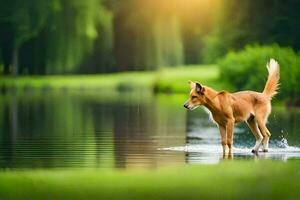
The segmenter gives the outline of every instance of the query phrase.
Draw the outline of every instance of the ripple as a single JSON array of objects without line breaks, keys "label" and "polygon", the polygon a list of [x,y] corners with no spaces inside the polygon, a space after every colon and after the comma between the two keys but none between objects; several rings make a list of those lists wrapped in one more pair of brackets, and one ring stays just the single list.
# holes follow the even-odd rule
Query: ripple
[{"label": "ripple", "polygon": [[[188,144],[184,146],[177,146],[171,147],[159,148],[159,150],[164,151],[179,151],[188,153],[187,157],[188,163],[218,163],[222,158],[222,149],[221,145],[209,144]],[[251,152],[252,148],[244,147],[234,147],[233,150],[234,156],[240,158],[244,158],[242,159],[255,157],[257,158],[268,159],[281,160],[285,161],[292,158],[300,158],[300,147],[290,146],[286,146],[283,148],[276,146],[272,146],[269,148],[269,152],[265,153],[261,151],[259,152],[258,156],[254,156]]]}]

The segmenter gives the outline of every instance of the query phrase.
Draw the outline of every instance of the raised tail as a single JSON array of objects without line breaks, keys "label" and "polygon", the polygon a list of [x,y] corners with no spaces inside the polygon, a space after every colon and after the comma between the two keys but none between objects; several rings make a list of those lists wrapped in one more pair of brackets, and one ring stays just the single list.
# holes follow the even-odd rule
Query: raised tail
[{"label": "raised tail", "polygon": [[278,92],[279,86],[280,73],[279,72],[279,65],[277,61],[273,59],[270,59],[270,61],[267,65],[268,73],[268,78],[264,88],[263,93],[264,94],[269,97],[271,98],[275,96]]}]

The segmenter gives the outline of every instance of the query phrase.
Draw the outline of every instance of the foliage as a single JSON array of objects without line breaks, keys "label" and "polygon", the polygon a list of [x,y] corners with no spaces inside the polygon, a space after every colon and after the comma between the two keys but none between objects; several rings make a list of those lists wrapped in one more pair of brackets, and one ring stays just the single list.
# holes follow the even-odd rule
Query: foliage
[{"label": "foliage", "polygon": [[241,0],[186,0],[142,0],[54,0],[50,1],[30,0],[25,1],[19,0],[4,1],[0,0],[1,5],[0,12],[0,73],[27,74],[49,74],[92,73],[135,70],[153,70],[168,66],[178,66],[186,64],[213,63],[228,52],[232,50],[241,50],[245,45],[254,43],[267,44],[277,43],[281,46],[292,47],[295,51],[300,49],[299,29],[300,23],[300,15],[298,11],[300,7],[300,1],[288,0],[283,3],[279,0]]},{"label": "foliage", "polygon": [[291,48],[283,48],[276,45],[263,46],[257,45],[253,45],[249,46],[246,46],[242,51],[229,53],[222,59],[219,62],[221,73],[221,79],[229,85],[235,90],[251,90],[262,91],[264,87],[267,76],[267,70],[265,67],[267,62],[272,58],[276,59],[280,65],[280,74],[281,78],[280,82],[281,84],[279,96],[280,99],[285,99],[289,103],[294,104],[300,102],[300,85],[297,83],[300,78],[300,55],[292,50]]},{"label": "foliage", "polygon": [[281,46],[291,47],[296,50],[300,50],[300,41],[298,36],[300,33],[299,25],[300,21],[300,14],[298,11],[300,7],[300,1],[288,0],[283,3],[279,0],[266,0],[262,1],[258,0],[228,0],[230,1],[220,0],[220,6],[215,9],[219,9],[216,13],[216,20],[214,28],[214,31],[205,38],[203,54],[202,53],[203,58],[206,63],[212,63],[231,50],[241,50],[245,45],[254,43],[267,44],[277,43]]},{"label": "foliage", "polygon": [[189,0],[189,4],[183,3],[179,0],[169,0],[157,1],[147,0],[143,1],[133,0],[116,1],[112,0],[56,0],[44,2],[33,0],[24,1],[14,0],[7,3],[3,1],[0,14],[0,64],[3,63],[3,73],[34,74],[90,73],[135,70],[151,70],[167,66],[177,66],[186,63],[199,63],[201,59],[199,57],[201,49],[199,47],[202,43],[201,37],[209,33],[212,28],[213,4],[210,0],[199,1],[195,0]]},{"label": "foliage", "polygon": [[205,63],[215,63],[217,59],[225,55],[228,50],[225,48],[227,48],[225,44],[216,32],[213,33],[209,35],[204,38],[204,49],[201,56],[202,56],[202,61]]},{"label": "foliage", "polygon": [[11,72],[15,74],[17,73],[24,74],[46,73],[50,74],[57,73],[66,73],[75,71],[93,47],[93,41],[98,37],[97,27],[100,22],[103,15],[109,15],[101,4],[101,0],[61,0],[47,1],[31,0],[27,1],[13,0],[7,4],[3,2],[1,7],[0,26],[1,39],[0,44],[4,66],[5,73]]},{"label": "foliage", "polygon": [[206,34],[210,31],[213,12],[212,6],[214,1],[208,0],[204,0],[200,2],[196,0],[188,0],[188,3],[177,0],[166,0],[160,1],[146,0],[142,1],[134,0],[123,1],[118,3],[114,12],[116,25],[115,36],[116,59],[121,70],[128,70],[133,69],[138,70],[145,69],[149,70],[167,66],[179,66],[183,64],[200,63],[199,53],[201,42],[201,36]]},{"label": "foliage", "polygon": [[8,2],[4,1],[5,2],[0,1],[1,6],[0,11],[1,14],[0,19],[0,31],[1,37],[0,42],[2,51],[2,55],[4,62],[4,66],[6,73],[8,70],[9,64],[12,64],[12,69],[11,70],[13,74],[17,74],[19,70],[18,67],[18,57],[19,49],[24,42],[34,37],[36,37],[46,23],[47,16],[52,9],[52,5],[57,1],[41,1],[31,0],[27,1],[17,0],[13,0]]},{"label": "foliage", "polygon": [[57,11],[53,13],[49,20],[50,24],[46,29],[48,42],[46,40],[45,65],[47,74],[67,73],[78,69],[78,66],[91,50],[93,46],[93,42],[96,38],[98,36],[97,27],[100,21],[103,8],[98,0],[69,0],[59,2],[59,7]]}]

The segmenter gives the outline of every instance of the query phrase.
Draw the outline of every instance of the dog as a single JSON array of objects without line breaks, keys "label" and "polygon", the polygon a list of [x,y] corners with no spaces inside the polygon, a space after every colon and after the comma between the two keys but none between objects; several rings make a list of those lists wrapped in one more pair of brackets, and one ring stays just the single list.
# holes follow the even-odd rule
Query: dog
[{"label": "dog", "polygon": [[228,156],[232,157],[233,140],[235,123],[246,122],[256,139],[256,142],[252,150],[252,153],[257,154],[261,145],[263,145],[263,152],[268,152],[270,132],[266,126],[267,121],[271,111],[271,99],[278,93],[280,76],[279,71],[279,65],[277,61],[271,58],[268,64],[267,62],[268,77],[263,92],[247,91],[243,91],[232,93],[225,91],[219,92],[207,86],[199,84],[201,83],[189,81],[189,84],[191,89],[189,98],[183,106],[191,111],[201,105],[207,108],[210,112],[212,119],[217,125],[219,129],[221,137],[221,142],[223,150],[223,157],[226,157],[226,145],[229,149]]}]

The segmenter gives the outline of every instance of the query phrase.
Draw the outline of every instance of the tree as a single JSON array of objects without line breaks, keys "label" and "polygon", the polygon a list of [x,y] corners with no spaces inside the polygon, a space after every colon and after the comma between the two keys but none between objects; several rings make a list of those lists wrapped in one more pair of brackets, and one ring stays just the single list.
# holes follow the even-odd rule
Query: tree
[{"label": "tree", "polygon": [[[18,73],[19,60],[18,55],[20,46],[26,41],[35,36],[39,33],[46,22],[47,16],[51,7],[56,1],[50,1],[28,0],[25,1],[21,0],[12,0],[8,2],[4,0],[0,0],[0,4],[6,6],[2,6],[0,12],[3,13],[0,19],[1,28],[2,34],[2,44],[8,52],[2,51],[11,55],[3,55],[4,59],[9,58],[12,60],[11,61],[5,60],[5,68],[7,71],[8,65],[11,65],[11,73],[16,76]],[[9,32],[5,31],[9,30]]]},{"label": "tree", "polygon": [[0,0],[1,5],[3,5],[0,9],[0,21],[1,49],[4,66],[6,73],[10,72],[15,75],[19,73],[38,73],[42,72],[49,73],[65,73],[74,72],[82,61],[87,55],[92,48],[93,42],[98,36],[97,27],[101,19],[101,15],[103,8],[101,4],[102,0],[54,0],[50,1],[30,0],[12,0],[8,2],[5,0]]},{"label": "tree", "polygon": [[255,43],[266,44],[278,43],[282,46],[291,46],[296,50],[300,50],[300,39],[298,36],[300,33],[299,24],[300,26],[300,15],[298,11],[300,8],[300,2],[296,0],[288,0],[283,3],[281,0],[242,0],[244,1],[236,0],[220,0],[221,4],[219,11],[217,22],[214,29],[214,33],[209,36],[206,41],[206,46],[204,51],[207,62],[214,62],[217,58],[222,56],[230,50],[238,50],[243,48],[247,44]]},{"label": "tree", "polygon": [[49,23],[47,27],[46,55],[45,59],[46,73],[50,74],[67,73],[75,72],[79,67],[83,59],[87,57],[92,49],[95,39],[100,36],[97,28],[101,21],[102,13],[104,13],[100,0],[59,0],[59,9],[58,9],[50,15]]}]

